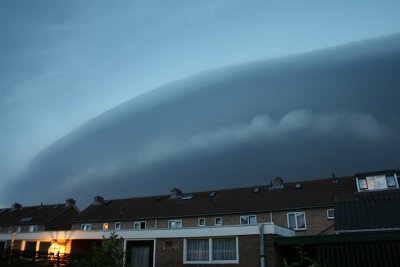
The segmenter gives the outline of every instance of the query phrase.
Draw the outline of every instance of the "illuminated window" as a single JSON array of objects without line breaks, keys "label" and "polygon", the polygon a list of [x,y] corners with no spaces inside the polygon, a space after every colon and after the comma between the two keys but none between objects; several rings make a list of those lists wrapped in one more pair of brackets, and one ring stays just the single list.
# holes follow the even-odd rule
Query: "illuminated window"
[{"label": "illuminated window", "polygon": [[138,222],[134,222],[134,229],[137,230],[141,230],[146,229],[146,222],[144,221],[136,221]]},{"label": "illuminated window", "polygon": [[107,223],[103,223],[103,230],[109,230],[109,224]]},{"label": "illuminated window", "polygon": [[290,212],[292,213],[287,213],[288,228],[290,228],[296,230],[306,230],[306,222],[305,213],[303,212]]},{"label": "illuminated window", "polygon": [[246,216],[240,216],[240,224],[257,224],[257,219],[256,215],[250,215]]},{"label": "illuminated window", "polygon": [[182,220],[169,220],[168,225],[169,228],[182,228]]},{"label": "illuminated window", "polygon": [[203,227],[204,227],[206,223],[205,218],[199,218],[198,221],[198,226]]},{"label": "illuminated window", "polygon": [[365,191],[384,190],[390,188],[398,188],[397,178],[395,174],[391,175],[380,175],[357,178],[357,181],[358,191]]}]

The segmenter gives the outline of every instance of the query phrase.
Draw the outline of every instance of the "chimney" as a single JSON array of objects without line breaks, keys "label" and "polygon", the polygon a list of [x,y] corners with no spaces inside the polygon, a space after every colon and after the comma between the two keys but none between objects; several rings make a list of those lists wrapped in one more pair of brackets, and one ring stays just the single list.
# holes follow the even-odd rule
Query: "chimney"
[{"label": "chimney", "polygon": [[72,198],[68,198],[67,200],[66,198],[66,202],[65,207],[71,207],[75,205],[76,201]]},{"label": "chimney", "polygon": [[170,190],[170,198],[174,199],[175,198],[179,198],[182,194],[181,190],[177,188],[174,188]]},{"label": "chimney", "polygon": [[12,205],[11,210],[15,211],[16,210],[21,210],[22,209],[22,205],[19,203],[15,203],[13,204]]},{"label": "chimney", "polygon": [[93,200],[93,205],[102,205],[104,202],[104,198],[98,195],[94,197]]},{"label": "chimney", "polygon": [[279,189],[283,188],[283,179],[279,177],[277,177],[273,179],[271,183],[271,189]]}]

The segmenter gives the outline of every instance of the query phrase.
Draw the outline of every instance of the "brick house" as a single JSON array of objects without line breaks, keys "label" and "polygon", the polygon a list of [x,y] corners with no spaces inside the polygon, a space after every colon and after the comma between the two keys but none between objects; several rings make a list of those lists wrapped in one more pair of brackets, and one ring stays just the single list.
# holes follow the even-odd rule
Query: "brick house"
[{"label": "brick house", "polygon": [[[278,177],[272,180],[270,184],[259,186],[186,193],[174,187],[168,195],[107,200],[100,196],[94,197],[92,204],[79,213],[72,200],[67,200],[66,204],[25,207],[14,204],[12,208],[0,210],[0,246],[10,247],[13,239],[15,248],[22,250],[49,251],[55,243],[67,253],[76,254],[90,253],[93,242],[100,243],[102,239],[115,232],[124,239],[124,248],[129,254],[127,262],[137,266],[263,266],[273,267],[282,265],[283,259],[292,259],[295,245],[304,244],[310,251],[310,256],[322,257],[333,266],[360,266],[364,262],[374,262],[372,256],[379,255],[389,243],[389,251],[395,251],[400,245],[400,221],[399,172],[395,170],[357,174],[353,176],[332,178],[291,183],[285,183]],[[385,252],[385,260],[378,263],[399,263],[400,258]],[[344,259],[341,255],[345,255],[349,262],[337,262]],[[371,209],[376,211],[372,216],[367,214]],[[376,248],[376,253],[369,253],[371,248]],[[374,215],[374,224],[369,218]]]},{"label": "brick house", "polygon": [[400,266],[400,196],[398,171],[390,170],[385,171],[356,174],[354,179],[357,193],[351,197],[337,198],[335,202],[335,234],[330,235],[298,236],[289,238],[283,237],[276,238],[276,245],[281,253],[285,255],[286,260],[298,257],[298,252],[293,248],[300,243],[311,258],[320,260],[329,266]]},{"label": "brick house", "polygon": [[[261,186],[218,190],[202,192],[184,193],[175,187],[168,195],[110,200],[106,200],[99,196],[95,197],[92,204],[84,210],[72,221],[72,230],[83,231],[82,240],[98,240],[100,236],[107,236],[113,231],[124,238],[124,246],[130,254],[128,261],[140,266],[184,266],[192,264],[202,265],[237,266],[282,266],[283,255],[276,245],[276,238],[285,237],[318,236],[335,234],[335,200],[356,197],[359,192],[360,179],[355,176],[350,176],[291,183],[284,183],[281,178],[275,178],[270,184]],[[398,183],[395,173],[397,187]]]},{"label": "brick house", "polygon": [[[0,246],[1,254],[8,249],[12,248],[17,250],[47,253],[57,242],[58,232],[63,231],[70,230],[71,226],[70,219],[79,214],[79,210],[75,205],[75,200],[71,199],[67,199],[65,203],[49,205],[29,206],[25,207],[18,203],[14,203],[11,208],[0,209]],[[65,247],[69,244],[59,244]]]}]

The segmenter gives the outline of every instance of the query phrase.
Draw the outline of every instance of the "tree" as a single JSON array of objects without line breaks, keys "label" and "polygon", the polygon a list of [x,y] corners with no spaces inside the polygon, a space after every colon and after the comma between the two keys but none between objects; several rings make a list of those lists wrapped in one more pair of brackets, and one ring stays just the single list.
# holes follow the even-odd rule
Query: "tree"
[{"label": "tree", "polygon": [[90,266],[97,267],[124,267],[124,260],[126,256],[123,247],[123,241],[122,237],[118,237],[117,233],[112,233],[108,239],[103,236],[102,244],[98,247],[95,243],[93,246],[93,251],[91,257],[84,259],[78,260],[74,262],[74,266],[81,267],[86,267]]}]

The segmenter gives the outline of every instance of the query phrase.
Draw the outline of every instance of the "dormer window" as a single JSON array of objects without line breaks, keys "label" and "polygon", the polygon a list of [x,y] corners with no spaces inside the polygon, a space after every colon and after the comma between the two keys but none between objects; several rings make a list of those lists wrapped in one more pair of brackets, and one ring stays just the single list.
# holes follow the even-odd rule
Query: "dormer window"
[{"label": "dormer window", "polygon": [[397,185],[396,183],[396,179],[394,175],[388,175],[387,177],[386,175],[387,186],[390,187],[396,187]]},{"label": "dormer window", "polygon": [[367,191],[383,190],[393,188],[399,188],[397,179],[396,174],[392,174],[390,175],[377,175],[373,176],[361,177],[356,179],[357,183],[358,192]]}]

